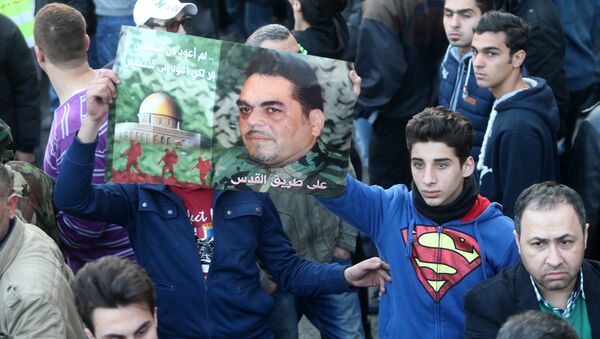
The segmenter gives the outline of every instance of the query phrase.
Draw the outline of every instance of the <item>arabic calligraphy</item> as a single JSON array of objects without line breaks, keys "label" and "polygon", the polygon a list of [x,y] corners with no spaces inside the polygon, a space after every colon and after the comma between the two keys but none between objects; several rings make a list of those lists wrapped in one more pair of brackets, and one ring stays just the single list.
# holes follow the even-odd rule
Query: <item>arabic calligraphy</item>
[{"label": "arabic calligraphy", "polygon": [[297,178],[287,179],[276,176],[270,181],[268,175],[257,173],[253,176],[239,176],[230,180],[230,183],[234,185],[246,184],[269,185],[270,187],[286,189],[295,188],[305,188],[309,190],[323,190],[327,189],[327,183],[324,181],[316,180],[316,182],[304,184],[306,183],[302,180]]}]

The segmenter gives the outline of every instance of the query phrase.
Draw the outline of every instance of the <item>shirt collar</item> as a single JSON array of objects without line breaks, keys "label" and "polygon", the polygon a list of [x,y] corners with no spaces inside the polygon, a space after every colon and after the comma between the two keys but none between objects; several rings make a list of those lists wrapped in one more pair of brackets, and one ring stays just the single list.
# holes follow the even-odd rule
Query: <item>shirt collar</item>
[{"label": "shirt collar", "polygon": [[567,302],[567,304],[564,310],[554,306],[543,297],[538,288],[534,280],[530,274],[530,280],[537,298],[538,303],[542,304],[546,307],[559,315],[564,318],[568,318],[575,306],[576,302],[580,295],[585,300],[585,295],[583,287],[583,271],[580,267],[580,273],[578,279],[580,284],[576,284],[576,288],[571,294]]}]

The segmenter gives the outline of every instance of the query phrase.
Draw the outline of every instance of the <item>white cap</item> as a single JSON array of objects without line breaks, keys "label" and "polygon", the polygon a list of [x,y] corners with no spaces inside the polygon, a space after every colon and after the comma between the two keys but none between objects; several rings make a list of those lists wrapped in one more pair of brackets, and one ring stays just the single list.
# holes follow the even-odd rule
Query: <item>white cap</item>
[{"label": "white cap", "polygon": [[145,24],[150,18],[154,18],[164,20],[175,18],[180,11],[183,10],[190,15],[197,15],[197,8],[195,4],[191,3],[182,3],[177,0],[138,0],[135,4],[133,12],[134,20],[137,26]]}]

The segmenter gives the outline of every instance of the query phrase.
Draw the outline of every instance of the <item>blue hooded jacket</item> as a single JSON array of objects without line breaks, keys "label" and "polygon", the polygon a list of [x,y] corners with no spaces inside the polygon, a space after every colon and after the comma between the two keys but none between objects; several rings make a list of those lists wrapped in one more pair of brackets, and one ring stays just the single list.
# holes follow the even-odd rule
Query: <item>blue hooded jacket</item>
[{"label": "blue hooded jacket", "polygon": [[391,282],[386,283],[386,292],[382,295],[379,308],[379,338],[430,338],[435,339],[462,338],[465,324],[463,301],[464,294],[480,282],[498,273],[502,268],[511,266],[520,260],[513,234],[514,226],[512,220],[502,214],[500,206],[479,196],[470,211],[459,220],[453,220],[441,225],[420,214],[414,206],[412,194],[405,185],[396,185],[388,189],[367,185],[347,176],[345,193],[341,197],[329,199],[318,199],[330,210],[371,237],[376,244],[381,257],[390,264]]},{"label": "blue hooded jacket", "polygon": [[501,203],[505,214],[511,218],[514,214],[514,205],[519,194],[526,188],[533,184],[549,180],[556,180],[558,176],[557,136],[559,127],[559,118],[557,106],[552,91],[546,84],[545,79],[533,78],[523,78],[531,87],[526,89],[506,94],[494,103],[477,166],[480,177],[480,193],[492,201]]}]

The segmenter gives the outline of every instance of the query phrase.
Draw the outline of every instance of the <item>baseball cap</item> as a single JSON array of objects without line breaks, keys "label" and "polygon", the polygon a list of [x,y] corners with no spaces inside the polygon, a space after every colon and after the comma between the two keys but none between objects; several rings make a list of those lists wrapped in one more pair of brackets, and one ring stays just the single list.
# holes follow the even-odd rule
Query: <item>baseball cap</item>
[{"label": "baseball cap", "polygon": [[195,4],[191,3],[182,3],[177,0],[138,0],[135,4],[133,12],[134,20],[136,25],[139,26],[144,24],[151,18],[166,20],[174,18],[181,10],[190,15],[197,15],[197,8]]}]

